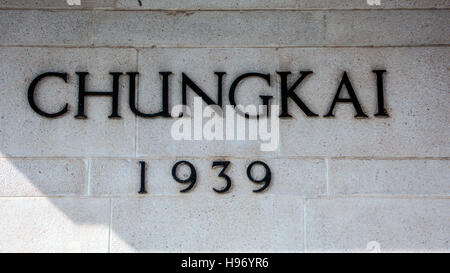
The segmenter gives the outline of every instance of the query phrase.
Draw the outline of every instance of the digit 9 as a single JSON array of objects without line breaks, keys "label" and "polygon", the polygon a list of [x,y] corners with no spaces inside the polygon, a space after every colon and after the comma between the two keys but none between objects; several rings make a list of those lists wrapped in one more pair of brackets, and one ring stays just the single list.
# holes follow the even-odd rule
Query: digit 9
[{"label": "digit 9", "polygon": [[[247,175],[250,180],[255,183],[264,185],[260,188],[255,190],[253,190],[253,192],[258,193],[263,191],[270,185],[271,177],[271,171],[267,164],[261,161],[255,161],[251,163],[247,169]],[[264,167],[265,171],[265,175],[262,179],[256,180],[252,175],[252,170],[255,165],[261,165]]]},{"label": "digit 9", "polygon": [[[175,181],[179,183],[185,184],[190,183],[188,187],[182,190],[179,191],[183,193],[190,191],[194,186],[196,182],[197,178],[197,176],[195,168],[190,162],[186,161],[179,161],[173,166],[172,171],[172,175]],[[180,165],[187,165],[190,169],[190,175],[188,178],[184,179],[180,179],[177,175],[177,170]]]}]

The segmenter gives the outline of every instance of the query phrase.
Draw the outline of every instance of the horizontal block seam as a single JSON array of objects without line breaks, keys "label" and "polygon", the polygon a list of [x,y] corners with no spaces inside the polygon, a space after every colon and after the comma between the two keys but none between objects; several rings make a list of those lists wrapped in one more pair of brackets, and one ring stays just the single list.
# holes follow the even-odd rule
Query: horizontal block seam
[{"label": "horizontal block seam", "polygon": [[[372,157],[350,156],[342,156],[338,157],[328,156],[272,156],[264,156],[259,155],[251,156],[237,156],[215,155],[211,156],[166,156],[160,157],[142,156],[132,157],[134,156],[126,157],[116,157],[98,156],[88,157],[92,160],[169,160],[185,158],[188,159],[197,159],[202,160],[222,158],[235,159],[251,159],[255,158],[270,159],[275,159],[279,160],[281,159],[304,160],[324,160],[327,158],[331,160],[397,160],[401,161],[412,160],[444,160],[442,161],[450,160],[450,157]],[[69,156],[9,156],[5,157],[0,157],[0,160],[14,159],[17,160],[21,159],[26,160],[85,160],[87,157]]]},{"label": "horizontal block seam", "polygon": [[370,8],[372,7],[364,8],[168,8],[162,9],[140,8],[123,8],[101,7],[91,8],[87,7],[83,8],[77,7],[78,8],[68,7],[44,7],[40,8],[34,7],[26,8],[28,7],[0,7],[0,10],[47,11],[97,11],[120,12],[166,12],[171,13],[175,12],[179,13],[190,12],[241,12],[264,11],[308,11],[312,12],[335,11],[424,11],[429,10],[433,11],[450,10],[450,7],[415,7],[393,8]]},{"label": "horizontal block seam", "polygon": [[268,197],[273,198],[279,197],[280,198],[286,197],[297,198],[304,201],[315,200],[327,200],[360,199],[364,199],[368,200],[373,199],[394,199],[403,200],[407,199],[412,200],[420,200],[424,199],[435,200],[450,200],[450,195],[406,195],[402,194],[382,195],[334,195],[328,196],[324,195],[310,196],[297,195],[279,194],[231,194],[218,196],[215,194],[204,193],[200,194],[183,194],[153,194],[155,195],[150,194],[143,195],[99,195],[83,196],[81,195],[77,196],[73,195],[69,196],[58,195],[52,196],[0,196],[0,200],[17,199],[77,199],[81,200],[96,199],[110,200],[121,199],[145,199],[175,197],[173,198],[192,197],[190,198],[212,197],[230,199],[238,197],[252,197],[259,196],[264,199]]},{"label": "horizontal block seam", "polygon": [[171,49],[245,49],[290,49],[288,48],[297,49],[311,49],[334,48],[338,49],[343,48],[365,48],[369,49],[374,48],[420,48],[449,47],[450,43],[448,44],[428,44],[406,45],[309,45],[305,46],[297,45],[238,45],[234,46],[228,45],[211,46],[193,45],[151,45],[147,46],[143,45],[131,46],[124,45],[120,46],[96,45],[92,45],[88,44],[84,45],[38,45],[16,44],[0,44],[0,48],[46,48],[53,49],[51,48],[60,49],[137,49],[135,50],[144,49],[166,48]]}]

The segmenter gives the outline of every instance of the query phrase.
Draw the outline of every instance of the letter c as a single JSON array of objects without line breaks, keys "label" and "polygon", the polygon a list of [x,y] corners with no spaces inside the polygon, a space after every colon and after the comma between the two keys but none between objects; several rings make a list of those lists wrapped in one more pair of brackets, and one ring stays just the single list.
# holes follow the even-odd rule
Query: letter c
[{"label": "letter c", "polygon": [[49,113],[45,112],[39,108],[36,104],[34,100],[34,95],[36,87],[40,80],[41,80],[46,77],[58,77],[62,79],[67,83],[67,73],[48,72],[40,75],[33,80],[30,85],[28,91],[28,101],[32,109],[38,114],[48,118],[54,118],[60,116],[64,114],[68,111],[68,104],[66,103],[63,109],[58,112],[54,113]]}]

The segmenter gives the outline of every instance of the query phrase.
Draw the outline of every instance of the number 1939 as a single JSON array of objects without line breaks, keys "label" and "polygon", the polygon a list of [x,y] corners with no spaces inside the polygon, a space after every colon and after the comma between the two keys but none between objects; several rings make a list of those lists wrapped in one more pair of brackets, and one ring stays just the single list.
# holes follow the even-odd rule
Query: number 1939
[{"label": "number 1939", "polygon": [[[182,184],[187,184],[187,187],[179,191],[182,193],[188,192],[193,189],[197,181],[197,173],[195,168],[193,164],[188,161],[183,160],[176,162],[172,169],[172,176],[175,181]],[[263,185],[259,188],[252,191],[258,193],[263,191],[270,185],[271,179],[271,171],[267,164],[261,161],[254,161],[248,166],[247,171],[247,176],[251,182]],[[215,192],[221,194],[225,193],[229,191],[232,185],[232,181],[230,177],[225,173],[231,162],[229,161],[214,161],[212,164],[212,168],[222,167],[222,168],[218,176],[223,179],[225,183],[224,187],[220,189],[212,188]],[[141,182],[139,194],[146,194],[145,175],[145,170],[146,164],[144,161],[140,161],[141,173]],[[263,178],[259,179],[254,178],[252,174],[253,167],[257,165],[262,166],[265,170],[265,174]],[[190,170],[188,178],[180,178],[177,174],[178,167],[182,165],[187,166]]]}]

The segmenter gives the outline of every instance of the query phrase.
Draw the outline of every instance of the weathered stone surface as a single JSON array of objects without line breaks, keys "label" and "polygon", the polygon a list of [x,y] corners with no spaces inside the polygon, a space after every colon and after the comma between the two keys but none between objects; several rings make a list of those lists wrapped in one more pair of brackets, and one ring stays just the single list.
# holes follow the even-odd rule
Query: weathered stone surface
[{"label": "weathered stone surface", "polygon": [[421,45],[450,44],[450,12],[447,10],[441,10],[386,11],[379,10],[375,11],[340,11],[326,12],[326,44],[343,46],[354,45],[367,46],[400,45]]},{"label": "weathered stone surface", "polygon": [[93,14],[88,11],[54,11],[32,10],[0,10],[0,43],[2,45],[77,45],[79,46],[92,44],[93,30]]},{"label": "weathered stone surface", "polygon": [[[146,188],[149,195],[181,195],[180,190],[186,188],[189,184],[179,184],[172,177],[171,172],[175,163],[181,160],[186,160],[193,164],[196,170],[197,178],[195,187],[187,194],[205,196],[203,195],[218,196],[212,189],[222,190],[227,182],[218,176],[223,167],[212,168],[213,161],[223,161],[223,158],[200,159],[180,158],[177,160],[173,159],[157,160],[150,160],[140,159],[146,162]],[[326,194],[325,165],[322,160],[271,159],[259,159],[269,166],[272,178],[265,194],[280,195],[314,196]],[[91,188],[90,195],[124,196],[137,195],[140,189],[140,169],[139,160],[101,159],[91,161],[91,176],[90,180]],[[233,159],[227,159],[231,163],[225,172],[231,179],[231,189],[224,195],[254,195],[252,191],[261,188],[263,184],[252,183],[247,176],[247,168],[253,160]],[[252,174],[257,180],[263,178],[266,173],[262,166],[255,165]],[[178,176],[183,179],[190,175],[190,169],[180,166]]]},{"label": "weathered stone surface", "polygon": [[449,2],[446,0],[399,0],[394,1],[386,0],[351,0],[341,1],[319,0],[297,0],[298,4],[297,7],[302,8],[319,8],[328,9],[326,8],[335,9],[379,9],[402,8],[449,8],[450,6]]},{"label": "weathered stone surface", "polygon": [[87,174],[86,165],[83,160],[75,159],[0,159],[0,196],[37,196],[82,195],[86,194],[87,190]]},{"label": "weathered stone surface", "polygon": [[128,8],[137,9],[139,8],[146,9],[213,9],[256,8],[294,8],[296,5],[296,0],[279,0],[275,1],[265,0],[249,0],[245,1],[231,0],[183,0],[179,1],[173,0],[143,0],[139,1],[121,0],[117,0],[117,8]]},{"label": "weathered stone surface", "polygon": [[241,252],[303,252],[303,204],[300,198],[294,197],[275,197],[264,195],[243,198],[235,197],[202,197],[186,195],[181,197],[123,198],[113,201],[113,213],[111,247],[112,252],[144,251],[149,252]]},{"label": "weathered stone surface", "polygon": [[329,185],[331,194],[401,194],[424,195],[442,195],[446,196],[450,194],[450,162],[446,160],[338,160],[331,160],[329,164]]},{"label": "weathered stone surface", "polygon": [[[244,1],[230,0],[167,0],[117,0],[117,8],[120,9],[209,9],[258,9],[284,8],[339,9],[394,9],[400,8],[404,9],[413,8],[449,8],[450,6],[447,0],[415,0],[417,1],[405,0],[390,1],[382,0],[352,0],[340,1],[318,0],[279,0],[275,1],[265,0],[248,0]],[[67,8],[114,8],[114,0],[14,0],[0,0],[0,7],[9,8],[45,9],[56,8],[60,9]]]},{"label": "weathered stone surface", "polygon": [[0,7],[13,8],[27,8],[31,9],[38,8],[40,9],[45,8],[59,8],[57,9],[64,8],[114,8],[114,0],[0,0]]},{"label": "weathered stone surface", "polygon": [[323,40],[324,29],[323,24],[323,16],[320,12],[276,11],[218,12],[214,11],[196,12],[168,12],[154,11],[150,12],[110,11],[99,11],[96,15],[95,45],[138,46],[167,45],[212,46],[287,45],[311,45],[320,44]]},{"label": "weathered stone surface", "polygon": [[0,252],[108,252],[108,244],[110,205],[107,199],[50,198],[0,198]]},{"label": "weathered stone surface", "polygon": [[128,11],[98,11],[96,17],[95,45],[142,46],[167,45],[174,46],[306,46],[319,45],[358,46],[425,45],[446,44],[450,43],[450,37],[448,33],[449,18],[447,10],[377,11],[275,11],[248,11],[238,12],[234,11],[171,12],[154,11],[150,12]]},{"label": "weathered stone surface", "polygon": [[326,11],[284,11],[278,10],[256,11],[204,11],[200,12],[190,11],[173,12],[169,11],[96,11],[94,32],[93,13],[89,11],[4,10],[0,19],[0,27],[3,33],[0,43],[6,45],[85,45],[130,46],[177,45],[194,46],[311,46],[335,45],[342,46],[425,45],[448,44],[450,40],[448,32],[449,18],[447,10],[438,10],[344,11],[340,10]]},{"label": "weathered stone surface", "polygon": [[450,231],[448,224],[450,220],[450,199],[394,199],[372,198],[361,198],[339,199],[316,199],[308,200],[306,204],[306,252],[357,252],[376,251],[378,247],[380,252],[447,252],[450,247],[448,237]]},{"label": "weathered stone surface", "polygon": [[383,0],[351,0],[341,1],[319,0],[279,0],[275,1],[263,0],[249,0],[245,1],[229,0],[194,0],[141,0],[141,6],[138,1],[126,0],[118,0],[117,4],[118,8],[145,9],[234,9],[257,8],[265,9],[266,8],[304,8],[337,9],[379,9],[402,8],[446,8],[450,7],[449,1],[443,0],[418,0],[414,1],[408,0],[399,0],[395,1]]},{"label": "weathered stone surface", "polygon": [[[0,65],[0,93],[3,99],[0,111],[1,153],[6,156],[83,156],[87,155],[116,156],[135,156],[135,117],[128,108],[127,101],[128,95],[126,91],[128,87],[127,81],[121,80],[121,86],[119,112],[123,119],[107,119],[111,111],[111,97],[87,97],[85,108],[88,119],[75,119],[78,99],[78,78],[75,71],[88,71],[87,86],[88,91],[112,91],[112,77],[109,72],[118,71],[123,72],[136,70],[136,51],[132,49],[75,49],[53,48],[49,49],[29,48],[0,48],[0,54],[2,61]],[[29,105],[27,98],[27,90],[32,80],[42,73],[50,71],[63,72],[69,73],[67,84],[62,79],[54,78],[44,79],[37,87],[36,96],[38,105],[46,111],[51,112],[57,112],[68,102],[70,111],[61,117],[52,119],[43,117],[34,112]]]},{"label": "weathered stone surface", "polygon": [[[265,0],[248,0],[244,1],[230,0],[167,0],[117,0],[117,8],[120,9],[209,9],[253,9],[288,8],[337,9],[366,9],[429,8],[449,8],[450,6],[447,0],[399,0],[395,1],[377,0],[352,0],[340,1],[318,0],[279,0],[275,1]],[[0,0],[0,7],[9,8],[45,9],[56,8],[60,9],[67,8],[114,8],[114,0],[14,0]]]},{"label": "weathered stone surface", "polygon": [[93,159],[90,164],[90,194],[94,196],[103,195],[136,195],[140,188],[140,169],[138,160],[116,159]]}]

